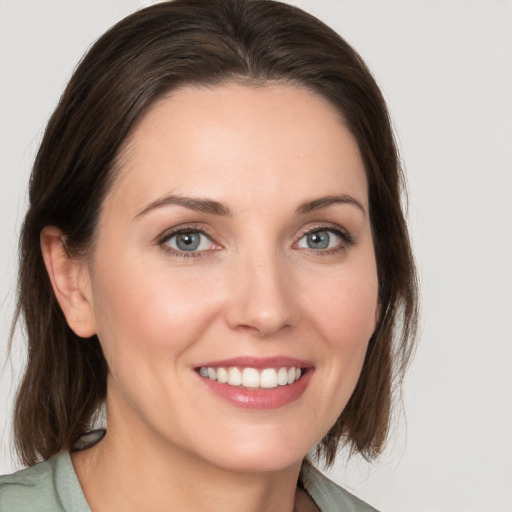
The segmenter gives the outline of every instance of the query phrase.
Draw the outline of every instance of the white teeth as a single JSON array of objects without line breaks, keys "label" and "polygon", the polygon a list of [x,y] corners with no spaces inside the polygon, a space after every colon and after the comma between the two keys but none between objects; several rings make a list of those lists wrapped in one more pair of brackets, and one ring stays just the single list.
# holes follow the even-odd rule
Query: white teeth
[{"label": "white teeth", "polygon": [[228,375],[228,379],[227,383],[230,385],[234,386],[238,386],[242,384],[242,375],[239,369],[235,367],[231,368],[229,368]]},{"label": "white teeth", "polygon": [[217,378],[218,382],[223,383],[229,382],[228,381],[228,373],[225,368],[219,367],[217,370]]},{"label": "white teeth", "polygon": [[288,383],[288,372],[287,368],[283,367],[281,368],[280,368],[277,374],[277,382],[280,386],[287,385]]},{"label": "white teeth", "polygon": [[277,373],[274,368],[271,368],[262,370],[260,378],[260,388],[274,388],[278,386],[277,377]]},{"label": "white teeth", "polygon": [[242,384],[244,387],[257,388],[260,386],[260,376],[258,370],[251,368],[244,368],[242,375]]},{"label": "white teeth", "polygon": [[216,368],[212,367],[200,367],[199,372],[202,377],[218,381],[219,383],[256,389],[256,388],[269,389],[275,388],[278,386],[290,385],[300,379],[302,372],[300,368],[292,367],[288,368],[282,367],[278,369],[274,368],[267,368],[260,370],[249,367],[241,369],[234,367],[225,368],[221,367]]}]

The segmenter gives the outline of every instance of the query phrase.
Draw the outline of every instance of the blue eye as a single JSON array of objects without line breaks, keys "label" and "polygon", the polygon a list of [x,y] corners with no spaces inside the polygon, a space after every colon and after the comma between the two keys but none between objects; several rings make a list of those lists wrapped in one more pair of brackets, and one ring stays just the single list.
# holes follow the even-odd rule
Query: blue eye
[{"label": "blue eye", "polygon": [[178,232],[167,238],[164,244],[177,251],[184,252],[197,252],[209,250],[214,248],[214,244],[209,237],[199,231],[185,231],[181,232]]},{"label": "blue eye", "polygon": [[305,248],[318,251],[331,249],[339,246],[343,239],[341,235],[330,229],[325,229],[323,230],[318,230],[307,233],[301,237],[297,245],[301,248]]}]

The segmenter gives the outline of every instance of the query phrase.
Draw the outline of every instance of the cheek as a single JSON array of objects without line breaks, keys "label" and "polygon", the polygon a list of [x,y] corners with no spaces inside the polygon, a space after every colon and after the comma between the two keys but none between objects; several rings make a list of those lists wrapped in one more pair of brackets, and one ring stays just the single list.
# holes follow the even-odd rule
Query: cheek
[{"label": "cheek", "polygon": [[94,291],[94,309],[98,334],[111,370],[127,368],[143,367],[143,361],[155,353],[169,364],[196,340],[214,313],[214,300],[211,291],[211,281],[198,278],[189,272],[169,272],[169,268],[162,268],[157,265],[145,265],[135,260],[119,261],[114,265],[103,259],[97,269],[95,281],[97,285]]},{"label": "cheek", "polygon": [[362,345],[364,349],[376,326],[378,303],[378,283],[376,269],[372,264],[361,268],[346,268],[341,272],[333,275],[330,279],[325,281],[323,288],[315,287],[314,292],[310,292],[311,312],[313,318],[315,318],[318,330],[323,333],[325,339],[333,346],[348,350],[352,348],[358,350]]},{"label": "cheek", "polygon": [[[371,260],[369,265],[348,267],[324,282],[323,292],[319,287],[315,287],[315,292],[310,295],[311,307],[309,311],[313,330],[320,334],[323,340],[322,367],[320,369],[325,377],[325,391],[328,395],[324,403],[325,410],[321,413],[328,417],[331,424],[335,421],[348,401],[358,381],[366,353],[368,344],[376,326],[376,316],[378,305],[378,283],[376,269]],[[319,354],[322,347],[318,347]]]}]

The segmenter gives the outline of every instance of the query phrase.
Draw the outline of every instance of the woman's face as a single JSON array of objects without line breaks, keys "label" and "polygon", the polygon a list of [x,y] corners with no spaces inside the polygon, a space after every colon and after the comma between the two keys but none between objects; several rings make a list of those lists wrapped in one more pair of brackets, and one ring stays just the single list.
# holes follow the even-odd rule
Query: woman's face
[{"label": "woman's face", "polygon": [[91,328],[98,334],[110,369],[108,384],[109,433],[135,446],[148,446],[227,469],[241,471],[277,470],[295,464],[324,436],[344,408],[358,380],[368,343],[376,324],[378,283],[369,216],[365,172],[357,144],[335,109],[324,99],[298,86],[277,84],[260,87],[229,84],[210,88],[183,87],[155,105],[138,124],[121,155],[120,174],[106,198],[100,216],[93,252],[86,268],[86,294],[93,316]]}]

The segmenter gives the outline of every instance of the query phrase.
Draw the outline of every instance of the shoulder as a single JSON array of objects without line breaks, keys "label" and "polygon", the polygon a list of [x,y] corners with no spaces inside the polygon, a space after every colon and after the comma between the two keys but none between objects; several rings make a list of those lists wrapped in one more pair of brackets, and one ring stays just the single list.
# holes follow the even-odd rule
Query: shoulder
[{"label": "shoulder", "polygon": [[[74,472],[68,452],[61,452],[48,460],[9,475],[0,476],[0,511],[5,512],[32,512],[36,510],[40,512],[63,512],[68,509],[68,503],[74,494],[79,493],[78,500],[82,500],[81,490]],[[70,510],[90,510],[81,506]]]},{"label": "shoulder", "polygon": [[330,480],[326,477],[309,463],[305,463],[302,468],[301,477],[302,482],[306,490],[316,503],[322,512],[378,512],[377,510]]},{"label": "shoulder", "polygon": [[54,483],[55,461],[53,458],[45,462],[40,463],[28,468],[9,475],[0,476],[0,510],[7,512],[17,512],[33,510],[50,511],[58,511],[62,509],[59,506]]}]

